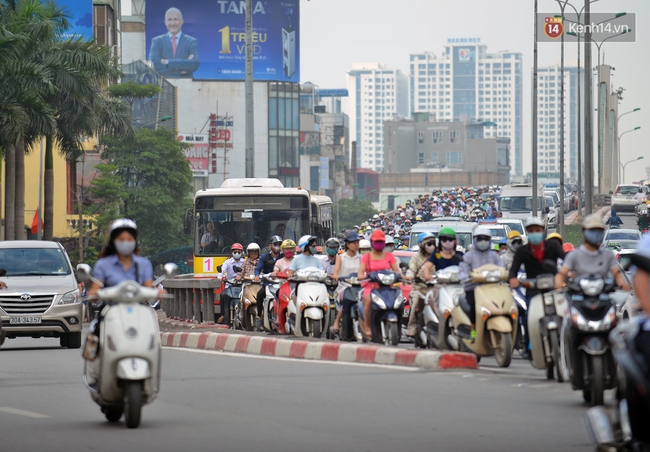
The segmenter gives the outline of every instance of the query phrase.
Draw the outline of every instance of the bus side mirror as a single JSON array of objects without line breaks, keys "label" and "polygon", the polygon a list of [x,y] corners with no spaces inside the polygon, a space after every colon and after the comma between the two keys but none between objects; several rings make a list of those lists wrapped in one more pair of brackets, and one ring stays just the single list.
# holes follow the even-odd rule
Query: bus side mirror
[{"label": "bus side mirror", "polygon": [[183,222],[183,231],[185,235],[190,235],[192,234],[193,224],[193,213],[192,211],[188,209],[185,214],[185,216]]}]

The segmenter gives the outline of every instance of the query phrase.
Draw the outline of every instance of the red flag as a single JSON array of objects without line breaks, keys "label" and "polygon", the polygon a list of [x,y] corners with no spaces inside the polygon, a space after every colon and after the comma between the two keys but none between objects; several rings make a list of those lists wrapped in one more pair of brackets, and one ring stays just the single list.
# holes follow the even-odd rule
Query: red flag
[{"label": "red flag", "polygon": [[[38,234],[38,224],[39,212],[39,208],[37,207],[32,223],[31,228],[31,233],[34,235]],[[41,220],[41,231],[43,231],[44,227],[42,217]]]}]

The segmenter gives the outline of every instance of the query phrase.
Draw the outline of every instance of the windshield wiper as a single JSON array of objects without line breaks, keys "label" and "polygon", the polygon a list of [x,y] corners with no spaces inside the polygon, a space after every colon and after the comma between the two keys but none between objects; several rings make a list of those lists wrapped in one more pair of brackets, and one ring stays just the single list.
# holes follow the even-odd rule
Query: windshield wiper
[{"label": "windshield wiper", "polygon": [[35,272],[31,272],[14,274],[6,275],[9,276],[46,276],[61,275],[63,274],[53,273],[46,273],[34,271]]}]

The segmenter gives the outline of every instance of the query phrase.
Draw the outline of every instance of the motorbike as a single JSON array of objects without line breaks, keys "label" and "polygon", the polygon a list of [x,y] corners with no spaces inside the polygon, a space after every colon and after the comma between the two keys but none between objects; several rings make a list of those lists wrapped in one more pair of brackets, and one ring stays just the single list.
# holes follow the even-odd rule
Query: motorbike
[{"label": "motorbike", "polygon": [[[148,302],[159,298],[159,292],[156,286],[165,278],[170,278],[178,274],[178,267],[172,262],[164,265],[164,276],[155,281],[153,288],[142,287],[136,281],[125,281],[113,287],[100,289],[95,298],[107,303],[101,310],[102,320],[100,324],[97,319],[92,321],[83,354],[84,358],[83,380],[94,402],[98,404],[109,422],[118,422],[124,413],[127,427],[136,428],[140,423],[142,406],[154,401],[159,391],[161,366],[161,349],[157,315]],[[80,263],[77,267],[77,279],[84,282],[91,280],[103,287],[101,282],[92,278],[90,266]]]},{"label": "motorbike", "polygon": [[[524,320],[527,319],[527,309],[525,288],[520,285],[518,288],[510,290],[518,310],[519,318],[517,333],[515,340],[514,348],[521,354],[525,352],[524,347],[525,349],[524,337],[525,333],[524,328]],[[520,281],[525,280],[525,273],[523,277],[519,277]]]},{"label": "motorbike", "polygon": [[[337,295],[336,290],[338,286],[338,282],[328,277],[325,281],[325,284],[327,288],[329,303],[327,325],[333,325],[334,323],[340,307],[339,299]],[[331,328],[328,327],[326,337],[329,339],[337,339]]]},{"label": "motorbike", "polygon": [[[585,415],[585,421],[590,438],[598,451],[645,451],[650,450],[647,436],[640,441],[639,436],[641,432],[633,430],[634,413],[634,405],[630,413],[628,397],[621,397],[617,404],[614,419],[610,418],[604,406],[595,406],[590,408]],[[624,386],[635,389],[631,393],[632,398],[631,403],[640,405],[638,409],[644,409],[646,419],[650,404],[650,383],[646,371],[648,364],[645,358],[638,350],[635,344],[635,340],[640,330],[640,326],[648,320],[647,316],[622,323],[609,334],[609,341],[614,355],[620,367]],[[636,423],[641,423],[637,418]]]},{"label": "motorbike", "polygon": [[567,307],[565,293],[558,291],[554,291],[554,274],[542,274],[537,277],[522,281],[522,285],[527,289],[537,289],[540,293],[532,298],[529,303],[527,317],[533,366],[538,369],[545,369],[547,379],[553,379],[555,374],[559,383],[564,381],[558,366],[560,354],[560,330]]},{"label": "motorbike", "polygon": [[[224,291],[231,299],[236,301],[240,299],[241,297],[243,282],[245,281],[234,279],[230,279],[223,281],[230,284]],[[224,308],[230,309],[229,324],[228,326],[234,329],[237,324],[238,305],[239,303],[232,304],[231,300],[231,305]],[[221,312],[223,313],[224,306],[220,306]]]},{"label": "motorbike", "polygon": [[257,294],[263,285],[261,283],[255,282],[251,276],[248,275],[243,277],[243,284],[240,293],[239,301],[236,306],[235,324],[235,329],[242,329],[248,331],[252,331],[255,327],[257,316]]},{"label": "motorbike", "polygon": [[362,342],[362,338],[360,330],[360,319],[358,302],[362,292],[361,283],[358,279],[356,274],[354,274],[342,279],[350,286],[343,291],[343,299],[341,309],[343,310],[341,320],[340,335],[342,341],[355,341]]},{"label": "motorbike", "polygon": [[[518,311],[511,294],[509,287],[501,283],[507,280],[508,274],[504,268],[489,264],[474,269],[470,274],[470,280],[478,285],[475,290],[475,316],[474,323],[470,319],[471,308],[464,293],[454,300],[455,305],[451,313],[449,325],[450,333],[447,338],[453,349],[472,352],[479,357],[488,356],[495,356],[497,363],[500,367],[509,367],[512,358],[513,344],[517,334]],[[475,324],[476,335],[473,341],[471,337],[472,323]]]},{"label": "motorbike", "polygon": [[604,390],[614,388],[617,383],[617,370],[612,351],[607,341],[607,336],[617,323],[616,307],[609,295],[616,290],[616,286],[613,280],[605,280],[597,275],[583,275],[567,284],[569,305],[569,313],[563,318],[560,340],[560,369],[563,379],[571,382],[574,390],[582,390],[584,400],[594,406],[604,404]]},{"label": "motorbike", "polygon": [[296,271],[294,276],[289,280],[297,284],[291,295],[291,301],[288,305],[286,323],[285,327],[286,331],[298,336],[320,337],[326,334],[329,328],[329,320],[327,313],[329,309],[330,301],[325,283],[328,277],[324,271],[315,267],[308,268]]},{"label": "motorbike", "polygon": [[[400,274],[392,271],[384,271],[371,272],[368,276],[370,281],[377,283],[379,286],[371,291],[371,303],[370,322],[372,334],[372,342],[388,345],[396,346],[400,343],[403,305],[405,300],[402,291],[400,287],[392,287],[395,283],[400,281]],[[363,300],[361,296],[358,302],[358,308],[360,319],[364,318]]]},{"label": "motorbike", "polygon": [[458,266],[452,266],[436,271],[433,280],[426,283],[430,286],[435,285],[433,289],[427,291],[423,311],[418,314],[417,333],[415,337],[416,345],[430,348],[434,347],[443,350],[451,350],[452,348],[447,339],[450,333],[449,319],[454,308],[454,301],[464,294],[463,288],[460,283]]},{"label": "motorbike", "polygon": [[278,304],[278,291],[283,281],[278,277],[274,277],[269,274],[259,276],[264,281],[270,283],[265,286],[265,295],[263,303],[263,329],[268,332],[275,333],[279,332],[278,330],[276,309]]}]

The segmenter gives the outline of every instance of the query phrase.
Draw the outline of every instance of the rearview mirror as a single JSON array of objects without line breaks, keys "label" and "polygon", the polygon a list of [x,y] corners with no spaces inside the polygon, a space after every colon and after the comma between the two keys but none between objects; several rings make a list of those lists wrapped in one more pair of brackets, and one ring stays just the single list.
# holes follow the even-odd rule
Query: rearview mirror
[{"label": "rearview mirror", "polygon": [[174,263],[166,263],[163,267],[164,273],[166,278],[169,279],[174,277],[178,275],[179,270],[177,265]]},{"label": "rearview mirror", "polygon": [[76,276],[78,281],[80,282],[84,282],[84,283],[90,280],[91,279],[92,271],[90,266],[86,264],[78,264],[76,270]]}]

